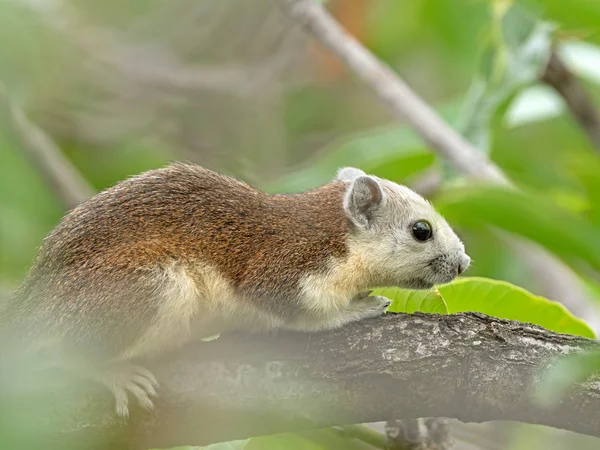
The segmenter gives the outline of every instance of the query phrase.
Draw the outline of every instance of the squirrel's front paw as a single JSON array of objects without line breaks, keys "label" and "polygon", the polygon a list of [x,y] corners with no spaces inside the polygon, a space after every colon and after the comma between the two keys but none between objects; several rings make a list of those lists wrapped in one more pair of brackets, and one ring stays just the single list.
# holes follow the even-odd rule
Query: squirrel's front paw
[{"label": "squirrel's front paw", "polygon": [[99,379],[104,385],[110,389],[115,398],[115,404],[116,411],[119,416],[124,418],[129,415],[128,398],[128,393],[132,394],[136,399],[139,405],[145,409],[150,410],[154,407],[151,397],[155,396],[158,383],[153,374],[143,367],[128,364],[124,364],[111,367],[102,374]]},{"label": "squirrel's front paw", "polygon": [[372,317],[376,317],[381,315],[386,312],[387,308],[390,306],[391,302],[388,298],[381,296],[368,296],[355,301],[353,306],[358,309],[360,309],[363,314],[364,318]]}]

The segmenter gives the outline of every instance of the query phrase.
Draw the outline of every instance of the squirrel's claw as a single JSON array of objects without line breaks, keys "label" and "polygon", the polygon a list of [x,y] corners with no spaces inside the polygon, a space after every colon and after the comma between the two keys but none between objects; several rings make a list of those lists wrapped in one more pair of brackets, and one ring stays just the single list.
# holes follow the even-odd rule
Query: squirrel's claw
[{"label": "squirrel's claw", "polygon": [[157,394],[158,382],[152,373],[143,367],[125,364],[127,365],[113,366],[100,377],[100,381],[113,393],[115,400],[115,406],[116,412],[120,417],[125,418],[129,416],[129,404],[128,393],[132,394],[136,399],[139,405],[146,410],[151,410],[154,406],[151,398]]}]

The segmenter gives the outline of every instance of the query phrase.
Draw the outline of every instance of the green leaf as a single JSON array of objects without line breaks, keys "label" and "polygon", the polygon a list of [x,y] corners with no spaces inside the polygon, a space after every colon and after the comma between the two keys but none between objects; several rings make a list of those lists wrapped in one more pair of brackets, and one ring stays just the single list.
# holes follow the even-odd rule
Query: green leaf
[{"label": "green leaf", "polygon": [[569,70],[578,76],[586,79],[596,84],[600,84],[600,47],[592,44],[581,41],[569,41],[565,42],[561,42],[558,47],[557,52]]},{"label": "green leaf", "polygon": [[334,449],[355,450],[363,449],[366,447],[353,435],[346,435],[333,428],[324,428],[297,433],[287,433],[265,436],[251,438],[244,450],[327,450]]},{"label": "green leaf", "polygon": [[408,177],[424,170],[431,166],[435,160],[435,155],[429,152],[423,152],[422,149],[415,149],[412,152],[408,151],[396,157],[391,158],[387,158],[378,162],[373,161],[371,164],[360,164],[367,173],[383,178],[400,183]]},{"label": "green leaf", "polygon": [[311,441],[299,433],[284,433],[286,434],[281,434],[266,436],[262,436],[251,438],[249,444],[245,450],[299,450],[303,449],[310,450],[323,450],[323,447]]},{"label": "green leaf", "polygon": [[250,439],[243,440],[238,440],[219,443],[211,444],[207,446],[199,447],[177,447],[177,450],[245,450]]},{"label": "green leaf", "polygon": [[560,24],[560,29],[563,34],[570,33],[568,34],[584,36],[596,42],[600,42],[600,3],[596,0],[524,0],[523,3],[540,11],[542,16],[546,19]]},{"label": "green leaf", "polygon": [[465,137],[473,143],[477,148],[486,153],[490,151],[490,128],[493,118],[498,114],[502,114],[512,97],[525,87],[537,82],[540,73],[544,70],[551,53],[553,25],[539,20],[519,4],[513,4],[509,6],[507,2],[494,2],[492,22],[486,47],[482,57],[482,66],[475,78],[465,100],[459,122],[459,129]]},{"label": "green leaf", "polygon": [[[353,425],[348,425],[335,427],[336,431],[340,433],[341,437],[352,438],[363,442],[371,447],[384,449],[386,446],[386,439],[384,434],[364,424],[357,424]],[[357,448],[363,449],[364,445]]]},{"label": "green leaf", "polygon": [[550,87],[545,85],[538,85],[527,88],[515,96],[507,110],[504,117],[504,122],[507,127],[513,128],[536,122],[552,119],[558,117],[563,114],[566,108],[564,101],[556,91]]},{"label": "green leaf", "polygon": [[495,317],[532,323],[558,333],[577,335],[591,338],[595,337],[594,333],[586,323],[574,316],[561,304],[533,294],[524,289],[507,282],[485,278],[473,277],[460,278],[450,284],[440,286],[439,289],[448,307],[449,313],[473,311],[480,312]]},{"label": "green leaf", "polygon": [[[271,186],[265,189],[274,192],[297,192],[316,187],[332,180],[339,168],[346,166],[354,166],[371,173],[379,170],[388,176],[393,175],[396,179],[404,177],[424,169],[433,163],[434,157],[432,153],[423,146],[419,139],[411,130],[395,126],[373,129],[349,138],[345,142],[332,145],[330,150],[324,150],[324,155],[314,161],[313,165],[277,181]],[[392,167],[392,174],[387,166]]]},{"label": "green leaf", "polygon": [[200,340],[204,342],[209,342],[218,339],[220,336],[220,334],[216,334],[214,335],[205,337]]},{"label": "green leaf", "polygon": [[374,289],[373,294],[385,296],[393,301],[389,311],[411,313],[417,311],[426,313],[451,314],[459,312],[479,312],[490,316],[535,324],[559,333],[578,335],[591,338],[595,337],[594,333],[586,323],[574,316],[561,304],[533,294],[522,288],[507,282],[478,277],[464,277],[456,280],[452,283],[444,285],[438,287],[439,295],[434,291],[413,291],[396,288]]},{"label": "green leaf", "polygon": [[585,195],[586,199],[584,210],[585,217],[596,226],[600,228],[600,178],[598,175],[600,172],[600,160],[594,154],[588,154],[572,160],[567,165],[569,172],[573,175],[580,185]]},{"label": "green leaf", "polygon": [[535,242],[559,256],[575,269],[582,269],[587,264],[600,271],[600,227],[581,217],[556,206],[541,196],[493,186],[482,186],[474,185],[466,188],[446,189],[436,200],[436,208],[455,226],[483,227],[491,225]]},{"label": "green leaf", "polygon": [[417,291],[395,288],[381,288],[373,290],[373,295],[381,295],[393,301],[387,311],[394,312],[412,313],[417,311],[426,313],[447,314],[448,308],[441,294],[433,290],[415,290]]},{"label": "green leaf", "polygon": [[[322,151],[322,155],[307,163],[305,168],[294,172],[272,183],[263,189],[273,193],[298,192],[317,187],[332,180],[339,168],[346,166],[354,166],[374,175],[389,179],[398,182],[431,166],[435,160],[435,156],[425,145],[422,140],[411,128],[394,125],[374,128],[351,136],[341,142],[334,143]],[[459,105],[455,100],[442,105],[438,109],[439,114],[446,119],[453,117],[457,112]]]}]

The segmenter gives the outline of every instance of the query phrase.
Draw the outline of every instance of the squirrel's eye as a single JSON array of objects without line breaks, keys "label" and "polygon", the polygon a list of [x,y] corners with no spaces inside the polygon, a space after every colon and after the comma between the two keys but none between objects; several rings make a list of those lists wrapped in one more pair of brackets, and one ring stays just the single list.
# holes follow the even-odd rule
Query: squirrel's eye
[{"label": "squirrel's eye", "polygon": [[432,228],[430,223],[424,220],[420,220],[415,222],[412,228],[412,234],[415,239],[422,242],[426,241],[432,237]]}]

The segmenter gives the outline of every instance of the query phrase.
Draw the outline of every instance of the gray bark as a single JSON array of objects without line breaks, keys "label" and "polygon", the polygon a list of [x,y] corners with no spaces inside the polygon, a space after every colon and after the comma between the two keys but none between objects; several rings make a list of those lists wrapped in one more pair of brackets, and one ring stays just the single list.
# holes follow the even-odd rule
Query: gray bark
[{"label": "gray bark", "polygon": [[55,442],[58,448],[105,448],[110,441],[110,448],[162,448],[180,445],[199,445],[260,435],[344,424],[376,422],[394,418],[446,417],[468,422],[507,420],[546,425],[600,437],[600,386],[585,382],[553,408],[544,409],[533,403],[529,394],[538,381],[539,373],[561,354],[595,345],[595,341],[567,335],[556,334],[532,325],[497,319],[474,313],[441,316],[417,313],[412,315],[391,314],[353,324],[336,331],[316,334],[279,333],[275,336],[239,335],[223,336],[216,341],[196,344],[150,366],[162,384],[155,412],[133,410],[128,426],[119,423],[113,415],[110,395],[100,389],[91,393],[70,381],[67,387],[55,389],[35,405],[35,414],[48,432],[30,433],[31,439],[43,437],[45,449]]}]

